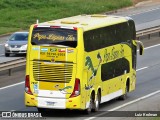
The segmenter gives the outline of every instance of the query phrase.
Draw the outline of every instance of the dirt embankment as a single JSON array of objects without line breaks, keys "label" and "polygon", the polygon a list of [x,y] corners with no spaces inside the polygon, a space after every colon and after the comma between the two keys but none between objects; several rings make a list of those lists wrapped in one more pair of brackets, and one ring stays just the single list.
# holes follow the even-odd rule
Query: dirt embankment
[{"label": "dirt embankment", "polygon": [[160,0],[132,0],[134,4],[136,4],[140,2],[141,2],[145,1],[143,2],[147,1],[158,2],[160,2]]}]

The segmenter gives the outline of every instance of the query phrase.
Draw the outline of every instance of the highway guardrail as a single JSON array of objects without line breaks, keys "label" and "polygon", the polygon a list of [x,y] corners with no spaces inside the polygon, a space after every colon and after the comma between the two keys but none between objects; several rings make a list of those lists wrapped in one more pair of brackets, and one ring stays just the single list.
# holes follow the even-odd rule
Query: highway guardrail
[{"label": "highway guardrail", "polygon": [[3,71],[8,70],[9,71],[9,75],[10,77],[12,73],[12,69],[15,68],[26,65],[26,59],[24,58],[19,59],[17,60],[18,59],[14,60],[1,63],[0,64],[0,72]]},{"label": "highway guardrail", "polygon": [[138,40],[140,36],[141,37],[147,35],[148,35],[149,40],[151,35],[151,34],[155,33],[159,33],[159,37],[160,35],[160,26],[157,26],[153,27],[141,30],[137,31],[136,36]]}]

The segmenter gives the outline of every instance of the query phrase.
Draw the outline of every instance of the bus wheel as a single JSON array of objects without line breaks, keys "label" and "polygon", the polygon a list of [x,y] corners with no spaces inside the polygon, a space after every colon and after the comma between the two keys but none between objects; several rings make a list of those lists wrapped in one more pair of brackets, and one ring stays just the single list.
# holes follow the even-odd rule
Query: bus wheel
[{"label": "bus wheel", "polygon": [[92,110],[94,112],[98,111],[99,110],[100,100],[100,93],[98,91],[96,98],[94,102],[94,106]]},{"label": "bus wheel", "polygon": [[129,89],[129,87],[130,86],[126,85],[125,92],[125,94],[119,97],[119,100],[125,100],[127,98],[127,94]]},{"label": "bus wheel", "polygon": [[87,114],[90,114],[92,110],[93,106],[93,101],[94,101],[92,96],[91,94],[89,105],[90,106],[86,109],[85,110],[84,112]]},{"label": "bus wheel", "polygon": [[8,57],[11,55],[9,53],[5,53],[5,56]]},{"label": "bus wheel", "polygon": [[37,108],[37,109],[39,113],[43,113],[47,110],[44,108]]}]

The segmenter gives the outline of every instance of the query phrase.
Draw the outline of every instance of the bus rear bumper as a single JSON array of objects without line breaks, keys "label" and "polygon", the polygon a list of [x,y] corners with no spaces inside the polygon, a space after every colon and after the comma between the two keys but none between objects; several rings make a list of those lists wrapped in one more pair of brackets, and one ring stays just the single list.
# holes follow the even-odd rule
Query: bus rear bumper
[{"label": "bus rear bumper", "polygon": [[37,97],[33,95],[28,95],[30,94],[25,93],[25,104],[26,106],[35,107],[42,108],[57,109],[83,109],[80,103],[80,96],[79,96],[72,98],[67,99],[63,98],[53,98],[41,97]]}]

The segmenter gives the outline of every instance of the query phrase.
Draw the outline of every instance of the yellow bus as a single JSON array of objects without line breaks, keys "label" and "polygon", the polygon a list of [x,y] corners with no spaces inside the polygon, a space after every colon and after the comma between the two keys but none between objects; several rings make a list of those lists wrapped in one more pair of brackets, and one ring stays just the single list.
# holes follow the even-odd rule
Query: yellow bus
[{"label": "yellow bus", "polygon": [[93,15],[81,15],[35,24],[31,25],[29,33],[27,54],[26,69],[25,92],[25,106],[36,106],[40,112],[45,111],[45,109],[76,109],[83,110],[89,113],[92,111],[98,111],[100,103],[103,103],[115,98],[125,99],[127,92],[133,91],[135,89],[136,79],[136,68],[137,48],[140,48],[139,52],[142,56],[143,50],[143,44],[136,40],[136,34],[134,21],[130,17],[125,17],[106,15],[97,14]]}]

